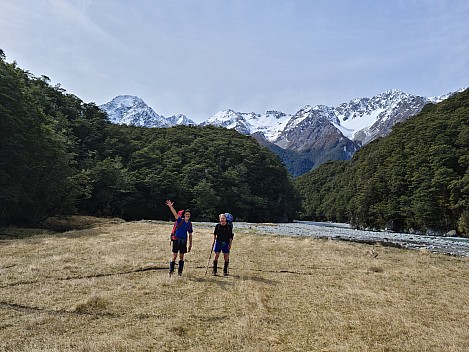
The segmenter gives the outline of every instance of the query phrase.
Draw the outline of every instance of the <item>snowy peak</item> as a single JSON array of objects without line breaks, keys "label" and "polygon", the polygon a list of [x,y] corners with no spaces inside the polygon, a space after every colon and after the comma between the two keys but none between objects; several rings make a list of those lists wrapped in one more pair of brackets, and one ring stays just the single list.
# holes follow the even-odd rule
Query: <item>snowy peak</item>
[{"label": "snowy peak", "polygon": [[241,120],[243,120],[243,114],[238,112],[236,112],[230,109],[226,110],[224,110],[217,113],[213,115],[203,123],[206,125],[215,125],[221,127],[230,128],[234,128],[236,125],[236,121]]},{"label": "snowy peak", "polygon": [[[285,149],[290,149],[298,151],[317,150],[333,148],[346,139],[343,135],[336,127],[339,122],[334,112],[333,108],[323,105],[312,106],[307,105],[296,113],[290,120],[274,142],[278,146]],[[346,146],[346,149],[356,151],[352,141],[348,141],[351,146]]]},{"label": "snowy peak", "polygon": [[167,118],[166,119],[170,124],[171,126],[182,125],[188,126],[192,125],[196,125],[196,123],[192,120],[188,118],[185,115],[181,114],[177,114],[179,115],[174,115]]},{"label": "snowy peak", "polygon": [[168,118],[158,114],[140,98],[132,95],[119,95],[109,102],[100,106],[101,109],[107,113],[111,123],[122,124],[146,127],[155,127],[164,128],[179,125],[196,125],[196,123],[182,114],[172,116]]},{"label": "snowy peak", "polygon": [[249,123],[245,120],[245,113],[236,112],[230,109],[224,110],[217,113],[205,121],[202,125],[211,125],[225,128],[230,129],[234,129],[243,134],[251,134],[250,127]]},{"label": "snowy peak", "polygon": [[317,105],[313,107],[311,105],[307,105],[298,111],[288,122],[285,127],[285,130],[296,128],[298,126],[304,126],[309,124],[313,121],[321,121],[324,123],[338,123],[337,119],[334,113],[333,108],[322,105]]},{"label": "snowy peak", "polygon": [[[342,123],[344,126],[345,121],[361,119],[365,116],[374,115],[378,115],[374,112],[381,111],[390,110],[402,101],[411,99],[416,96],[408,94],[398,90],[391,90],[386,92],[373,97],[374,98],[366,98],[354,99],[347,103],[343,103],[334,109],[334,112]],[[362,127],[366,127],[366,121],[364,125],[362,122]]]},{"label": "snowy peak", "polygon": [[342,103],[333,110],[339,121],[336,126],[345,136],[364,145],[379,136],[383,136],[389,133],[394,124],[420,112],[423,107],[431,101],[427,98],[410,94],[394,89],[375,96],[371,98],[354,99],[347,103]]},{"label": "snowy peak", "polygon": [[170,123],[162,116],[159,115],[140,98],[135,96],[127,95],[119,95],[109,102],[99,107],[107,113],[110,121],[117,124],[121,124],[151,127],[170,127]]},{"label": "snowy peak", "polygon": [[217,113],[205,121],[202,125],[212,125],[231,129],[235,129],[242,134],[262,134],[267,140],[271,141],[276,139],[287,123],[290,120],[291,116],[282,112],[273,110],[267,111],[263,114],[259,114],[252,112],[248,113],[236,112],[230,109],[228,109]]},{"label": "snowy peak", "polygon": [[429,97],[428,99],[433,103],[438,103],[450,97],[455,94],[460,93],[466,90],[468,88],[462,88],[454,92],[452,92],[438,96],[434,97]]}]

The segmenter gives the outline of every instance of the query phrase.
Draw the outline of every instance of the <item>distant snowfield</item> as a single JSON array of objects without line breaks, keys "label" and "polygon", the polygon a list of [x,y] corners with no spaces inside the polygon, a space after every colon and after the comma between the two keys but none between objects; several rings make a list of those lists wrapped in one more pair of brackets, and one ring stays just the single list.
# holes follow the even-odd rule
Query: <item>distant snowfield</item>
[{"label": "distant snowfield", "polygon": [[[372,244],[378,244],[416,250],[427,250],[434,253],[446,254],[463,257],[469,257],[469,239],[465,238],[431,236],[402,233],[369,231],[352,229],[349,224],[333,223],[311,222],[277,223],[256,223],[234,222],[234,231],[236,234],[236,229],[252,229],[263,234],[271,234],[289,236],[309,236],[319,238],[325,238],[333,240],[340,240]],[[200,225],[214,226],[216,224],[206,223],[194,223]]]},{"label": "distant snowfield", "polygon": [[347,138],[353,139],[356,133],[362,130],[365,130],[369,128],[376,122],[377,122],[380,114],[387,110],[383,108],[374,110],[370,113],[361,115],[361,116],[354,118],[350,118],[345,121],[343,116],[338,117],[340,121],[340,125],[334,124],[334,126],[340,130]]}]

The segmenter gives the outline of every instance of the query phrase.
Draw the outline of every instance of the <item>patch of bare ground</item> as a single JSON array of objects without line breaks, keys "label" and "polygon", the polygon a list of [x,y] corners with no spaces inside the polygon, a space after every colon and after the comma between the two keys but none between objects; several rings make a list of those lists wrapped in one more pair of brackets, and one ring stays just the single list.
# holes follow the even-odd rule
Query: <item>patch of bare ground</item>
[{"label": "patch of bare ground", "polygon": [[395,248],[311,238],[257,235],[255,229],[237,229],[232,251],[229,277],[205,275],[213,230],[211,226],[194,224],[194,250],[187,255],[183,277],[168,278],[168,265],[170,254],[169,234],[171,222],[115,222],[66,232],[61,235],[42,233],[21,239],[8,239],[8,245],[0,245],[0,351],[247,351],[469,351],[469,308],[467,301],[469,290],[469,259]]}]

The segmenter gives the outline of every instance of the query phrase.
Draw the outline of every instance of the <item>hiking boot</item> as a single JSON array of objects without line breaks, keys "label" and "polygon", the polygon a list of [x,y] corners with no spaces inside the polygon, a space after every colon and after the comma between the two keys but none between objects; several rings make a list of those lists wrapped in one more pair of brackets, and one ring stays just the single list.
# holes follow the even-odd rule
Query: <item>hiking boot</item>
[{"label": "hiking boot", "polygon": [[180,260],[178,266],[178,275],[181,276],[182,276],[182,274],[184,266],[184,261],[182,260]]},{"label": "hiking boot", "polygon": [[215,276],[217,275],[217,261],[213,261],[213,264],[212,275]]},{"label": "hiking boot", "polygon": [[228,270],[229,262],[227,261],[225,262],[224,263],[224,271],[223,269],[224,273],[224,276],[228,276],[229,274],[228,275]]},{"label": "hiking boot", "polygon": [[169,276],[171,277],[174,272],[175,266],[175,261],[171,261],[170,264]]}]

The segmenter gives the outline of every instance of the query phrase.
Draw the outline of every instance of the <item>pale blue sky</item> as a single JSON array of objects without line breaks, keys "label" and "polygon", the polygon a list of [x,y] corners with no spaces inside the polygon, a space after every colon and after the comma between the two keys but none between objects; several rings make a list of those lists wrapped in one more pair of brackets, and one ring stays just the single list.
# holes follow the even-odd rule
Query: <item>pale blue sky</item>
[{"label": "pale blue sky", "polygon": [[158,113],[167,117],[181,112],[199,123],[221,110],[232,108],[237,111],[262,113],[270,109],[293,114],[306,105],[322,104],[332,106],[356,98],[372,96],[390,89],[398,89],[418,95],[435,96],[469,86],[469,0],[370,0],[366,1],[302,0],[133,0],[0,0],[0,48],[5,52],[8,62],[17,61],[19,66],[37,76],[49,76],[52,84],[60,83],[63,88],[87,102],[106,103],[118,94],[138,95]]}]

